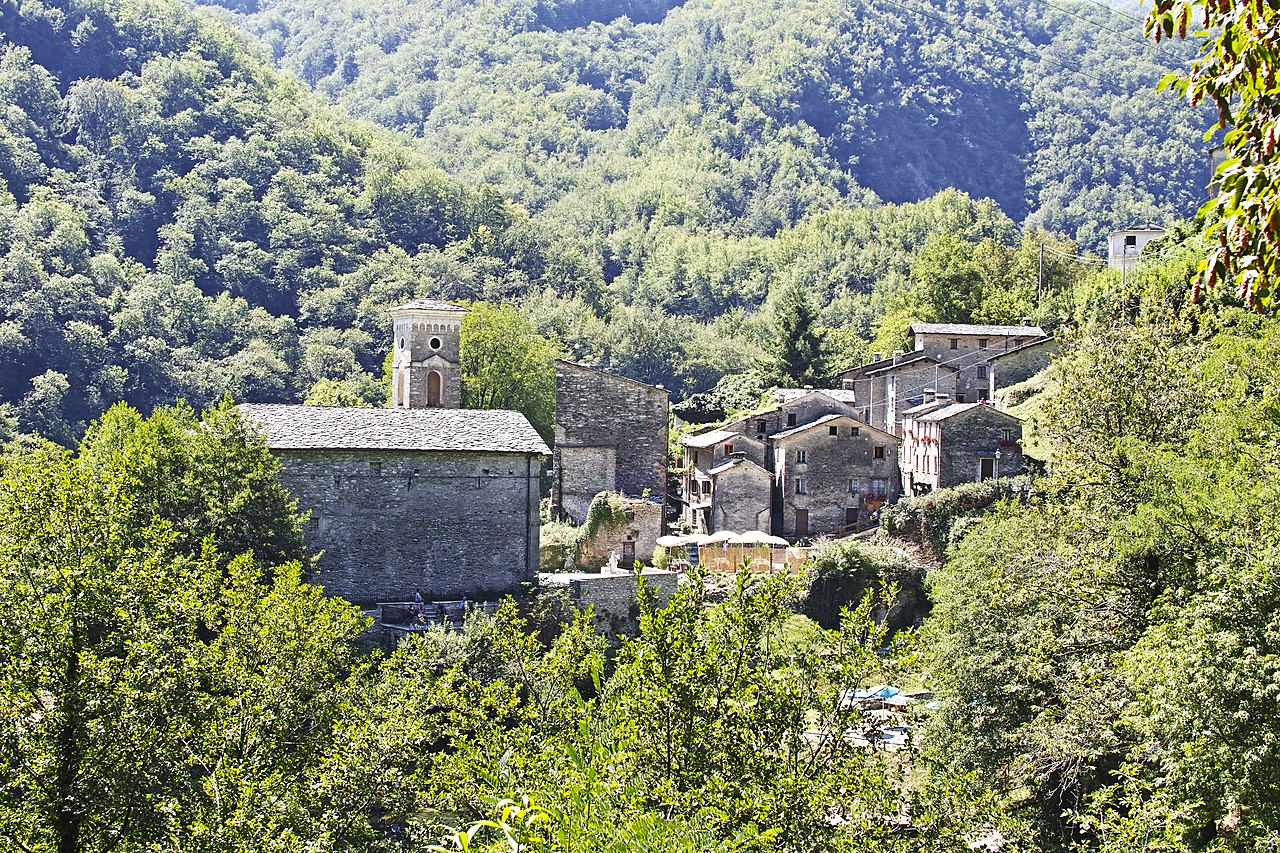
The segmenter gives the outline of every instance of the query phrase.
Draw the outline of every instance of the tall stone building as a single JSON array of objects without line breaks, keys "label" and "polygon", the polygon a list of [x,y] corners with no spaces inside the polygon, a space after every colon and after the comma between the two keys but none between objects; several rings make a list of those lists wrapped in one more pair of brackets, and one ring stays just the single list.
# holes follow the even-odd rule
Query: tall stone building
[{"label": "tall stone building", "polygon": [[436,300],[418,299],[390,310],[393,320],[392,386],[392,406],[398,408],[459,408],[461,404],[460,359],[460,327],[466,309]]},{"label": "tall stone building", "polygon": [[616,492],[631,500],[632,524],[620,532],[618,543],[597,543],[603,550],[615,548],[624,564],[634,557],[644,560],[652,556],[656,538],[661,535],[668,463],[669,394],[666,390],[567,360],[556,361],[556,414],[551,497],[556,510],[581,525],[592,500],[601,492]]},{"label": "tall stone building", "polygon": [[539,473],[549,449],[522,414],[508,411],[460,409],[459,338],[463,308],[429,300],[418,300],[393,309],[393,408],[354,408],[251,404],[241,406],[247,420],[256,425],[283,465],[282,482],[311,516],[303,532],[308,546],[319,553],[315,580],[328,592],[360,603],[408,599],[420,588],[428,599],[482,598],[512,591],[537,577],[539,541]]}]

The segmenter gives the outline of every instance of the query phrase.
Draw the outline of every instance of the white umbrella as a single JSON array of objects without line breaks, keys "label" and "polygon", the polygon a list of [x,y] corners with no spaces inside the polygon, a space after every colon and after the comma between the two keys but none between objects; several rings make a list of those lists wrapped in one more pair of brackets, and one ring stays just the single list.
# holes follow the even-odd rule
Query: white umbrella
[{"label": "white umbrella", "polygon": [[731,531],[718,531],[707,536],[704,542],[699,544],[708,544],[727,543],[734,538],[736,534]]},{"label": "white umbrella", "polygon": [[709,543],[711,540],[710,536],[706,534],[692,534],[687,539],[686,545],[702,546]]},{"label": "white umbrella", "polygon": [[785,547],[790,544],[783,538],[771,535],[758,530],[754,530],[739,534],[728,540],[730,544],[755,545],[766,545],[780,547]]},{"label": "white umbrella", "polygon": [[655,541],[657,545],[666,548],[679,547],[690,543],[694,537],[682,535],[666,535],[658,537]]}]

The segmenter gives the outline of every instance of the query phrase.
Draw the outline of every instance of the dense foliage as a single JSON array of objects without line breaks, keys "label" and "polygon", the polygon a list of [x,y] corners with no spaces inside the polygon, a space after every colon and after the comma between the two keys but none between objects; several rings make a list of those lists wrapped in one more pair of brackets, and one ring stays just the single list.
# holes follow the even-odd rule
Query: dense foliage
[{"label": "dense foliage", "polygon": [[1025,808],[1045,849],[1262,851],[1273,849],[1280,832],[1274,793],[1280,766],[1273,746],[1280,723],[1274,701],[1278,663],[1276,532],[1270,509],[1276,500],[1276,388],[1280,387],[1280,331],[1274,322],[1221,303],[1190,305],[1184,284],[1203,247],[1194,239],[1169,263],[1126,283],[1109,278],[1110,286],[1080,299],[1081,326],[1057,363],[1039,427],[1052,450],[1054,476],[1036,483],[1029,499],[1010,503],[953,537],[948,560],[930,579],[934,606],[923,647],[930,679],[943,699],[928,734],[953,768],[980,771],[992,788]]},{"label": "dense foliage", "polygon": [[1213,215],[1218,244],[1203,264],[1196,284],[1211,290],[1219,283],[1233,282],[1237,296],[1261,308],[1275,308],[1280,265],[1276,249],[1280,239],[1280,116],[1275,77],[1277,60],[1275,46],[1280,40],[1280,9],[1266,2],[1193,2],[1189,0],[1159,0],[1152,5],[1145,28],[1158,41],[1175,36],[1186,39],[1189,30],[1204,38],[1199,55],[1185,75],[1171,74],[1163,81],[1195,104],[1208,102],[1218,109],[1217,130],[1223,130],[1223,160],[1215,174],[1216,197],[1204,208]]}]

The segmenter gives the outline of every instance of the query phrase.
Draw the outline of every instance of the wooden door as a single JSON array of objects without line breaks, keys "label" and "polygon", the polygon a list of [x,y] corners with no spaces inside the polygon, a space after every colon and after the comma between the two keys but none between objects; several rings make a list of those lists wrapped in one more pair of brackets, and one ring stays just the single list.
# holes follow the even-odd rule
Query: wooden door
[{"label": "wooden door", "polygon": [[995,477],[995,459],[991,457],[981,457],[980,462],[979,480],[984,481]]},{"label": "wooden door", "polygon": [[622,555],[620,568],[628,570],[632,569],[636,561],[636,541],[627,540],[622,543]]},{"label": "wooden door", "polygon": [[855,507],[847,507],[846,512],[845,525],[850,526],[855,525],[858,521],[858,516],[859,510]]},{"label": "wooden door", "polygon": [[806,537],[809,533],[808,517],[809,513],[807,509],[797,509],[795,512],[795,535],[798,537]]}]

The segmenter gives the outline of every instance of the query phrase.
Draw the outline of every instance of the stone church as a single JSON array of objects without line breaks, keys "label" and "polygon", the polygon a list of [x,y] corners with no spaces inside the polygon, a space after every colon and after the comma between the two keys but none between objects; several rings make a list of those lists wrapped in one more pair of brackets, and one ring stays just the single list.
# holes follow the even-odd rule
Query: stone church
[{"label": "stone church", "polygon": [[428,600],[495,597],[536,579],[539,547],[539,473],[549,449],[525,417],[518,412],[461,409],[459,358],[462,308],[433,300],[417,300],[393,309],[392,408],[350,408],[245,403],[241,411],[264,433],[268,445],[283,463],[282,482],[311,515],[303,533],[310,548],[320,553],[315,581],[331,593],[359,603],[409,600],[419,588]]}]

